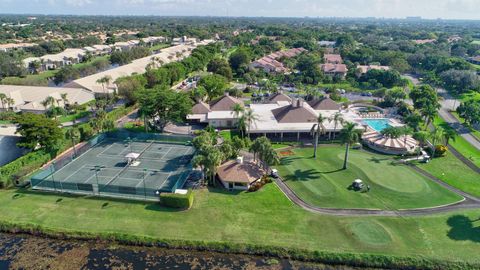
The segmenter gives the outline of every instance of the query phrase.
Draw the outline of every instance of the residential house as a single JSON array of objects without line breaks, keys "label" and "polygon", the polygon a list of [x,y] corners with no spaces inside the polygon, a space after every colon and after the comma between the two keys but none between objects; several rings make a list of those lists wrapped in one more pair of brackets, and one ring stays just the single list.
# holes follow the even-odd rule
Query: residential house
[{"label": "residential house", "polygon": [[279,61],[283,58],[290,58],[295,57],[306,51],[304,48],[292,48],[292,49],[281,51],[274,52],[255,61],[250,64],[250,68],[255,69],[262,69],[268,73],[285,73],[289,70]]},{"label": "residential house", "polygon": [[[45,112],[48,108],[46,108],[41,104],[46,98],[50,96],[54,98],[58,106],[64,107],[64,106],[76,104],[81,105],[86,103],[94,99],[94,94],[91,92],[84,89],[74,88],[52,87],[23,86],[5,85],[0,85],[0,92],[13,99],[13,103],[8,109],[11,109],[15,111],[38,113],[40,114]],[[0,111],[7,109],[7,105],[8,104],[0,104]],[[67,94],[67,103],[64,102],[62,98],[62,94]]]},{"label": "residential house", "polygon": [[233,190],[248,190],[253,183],[260,180],[265,173],[256,163],[244,161],[243,157],[239,157],[235,160],[231,160],[223,164],[217,168],[217,175],[219,180],[226,189]]},{"label": "residential house", "polygon": [[60,53],[56,54],[45,55],[40,57],[30,57],[23,60],[23,62],[26,68],[29,68],[32,62],[37,61],[41,63],[40,71],[51,70],[57,69],[65,66],[80,63],[87,52],[83,49],[72,49],[70,48]]},{"label": "residential house", "polygon": [[[249,106],[258,119],[250,124],[248,131],[253,137],[258,136],[266,136],[272,139],[279,140],[290,140],[311,139],[311,129],[316,122],[319,114],[326,118],[330,117],[341,111],[341,105],[328,98],[320,100],[315,100],[307,102],[301,99],[292,99],[292,102],[284,101],[279,101],[275,103],[259,104],[252,104]],[[322,123],[325,128],[325,132],[330,136],[335,132],[337,133],[341,130],[341,125],[336,126],[332,122],[326,120]],[[352,121],[359,116],[349,112],[342,112],[343,117]]]},{"label": "residential house", "polygon": [[10,43],[6,44],[0,44],[0,52],[6,52],[17,49],[21,49],[30,47],[37,46],[37,44],[33,43]]},{"label": "residential house", "polygon": [[318,41],[318,45],[322,47],[335,47],[336,43],[336,41],[329,41],[321,40],[323,41]]},{"label": "residential house", "polygon": [[343,59],[342,59],[341,55],[337,54],[325,54],[324,57],[324,61],[325,63],[336,64],[341,64],[343,63]]},{"label": "residential house", "polygon": [[338,76],[342,78],[343,79],[346,77],[348,70],[347,66],[344,64],[324,63],[326,64],[321,64],[320,67],[323,73],[330,76]]},{"label": "residential house", "polygon": [[364,74],[371,70],[381,70],[385,71],[390,70],[390,68],[389,66],[373,65],[358,65],[357,68],[358,71],[359,69],[360,74]]},{"label": "residential house", "polygon": [[225,93],[225,95],[209,104],[205,103],[201,101],[194,105],[192,109],[192,114],[188,115],[187,119],[193,122],[200,123],[207,123],[211,126],[217,128],[231,128],[236,126],[239,116],[234,113],[233,108],[237,104],[244,106],[242,101]]},{"label": "residential house", "polygon": [[472,64],[480,65],[480,55],[474,57],[470,57],[469,59],[469,62],[474,63]]}]

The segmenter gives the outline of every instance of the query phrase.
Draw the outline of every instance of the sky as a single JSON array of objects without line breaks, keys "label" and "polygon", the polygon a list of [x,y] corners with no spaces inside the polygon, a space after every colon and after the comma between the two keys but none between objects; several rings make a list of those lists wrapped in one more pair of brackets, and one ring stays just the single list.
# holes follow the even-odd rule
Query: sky
[{"label": "sky", "polygon": [[62,14],[85,15],[147,15],[170,16],[208,16],[291,17],[367,17],[402,18],[408,16],[419,16],[430,19],[442,18],[447,19],[471,19],[480,20],[480,0],[0,0],[0,13],[33,14]]}]

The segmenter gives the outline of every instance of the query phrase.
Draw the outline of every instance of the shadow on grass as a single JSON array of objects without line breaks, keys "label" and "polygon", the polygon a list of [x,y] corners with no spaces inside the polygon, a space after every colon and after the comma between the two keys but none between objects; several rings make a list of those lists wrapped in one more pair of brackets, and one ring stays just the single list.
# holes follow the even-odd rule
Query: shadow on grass
[{"label": "shadow on grass", "polygon": [[228,190],[224,188],[218,187],[208,187],[208,189],[210,193],[214,193],[228,195],[238,195],[242,193],[244,193],[247,191],[237,190]]},{"label": "shadow on grass", "polygon": [[158,205],[158,202],[150,202],[135,200],[118,198],[106,197],[102,197],[90,195],[85,195],[62,193],[58,193],[47,191],[35,191],[28,189],[18,189],[11,199],[19,199],[24,197],[27,195],[32,195],[52,198],[53,202],[57,204],[64,202],[64,199],[68,198],[71,199],[85,199],[90,200],[97,201],[101,203],[100,208],[105,209],[109,208],[111,205],[111,203],[125,203],[139,205],[147,205],[146,210],[151,205]]},{"label": "shadow on grass", "polygon": [[313,180],[320,179],[322,173],[313,169],[307,170],[303,170],[297,169],[294,173],[287,176],[285,178],[286,181],[308,181]]},{"label": "shadow on grass", "polygon": [[148,204],[145,208],[146,210],[160,212],[167,212],[172,213],[185,211],[188,209],[183,209],[171,208],[163,206],[158,203],[150,203],[152,204]]},{"label": "shadow on grass", "polygon": [[460,241],[467,241],[467,240],[475,242],[480,242],[480,218],[476,220],[472,220],[466,216],[462,215],[456,215],[451,217],[447,220],[447,224],[450,226],[450,230],[448,231],[447,235],[450,239]]}]

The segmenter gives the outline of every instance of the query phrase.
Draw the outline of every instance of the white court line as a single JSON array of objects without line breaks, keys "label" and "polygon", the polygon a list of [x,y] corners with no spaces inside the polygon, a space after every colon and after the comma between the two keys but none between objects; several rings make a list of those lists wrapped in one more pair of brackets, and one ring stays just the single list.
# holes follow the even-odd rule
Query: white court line
[{"label": "white court line", "polygon": [[108,150],[116,144],[114,143],[112,144],[111,144],[105,149],[98,154],[97,153],[97,157],[98,155],[102,155],[104,152]]},{"label": "white court line", "polygon": [[67,182],[67,180],[77,173],[84,168],[85,168],[86,165],[83,165],[78,169],[62,180],[59,182]]}]

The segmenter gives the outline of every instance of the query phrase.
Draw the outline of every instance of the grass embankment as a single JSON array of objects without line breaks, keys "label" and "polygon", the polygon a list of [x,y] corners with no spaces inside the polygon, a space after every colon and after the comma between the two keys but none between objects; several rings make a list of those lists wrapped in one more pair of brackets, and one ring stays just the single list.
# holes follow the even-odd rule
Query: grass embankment
[{"label": "grass embankment", "polygon": [[[318,159],[313,159],[313,148],[293,149],[293,155],[282,158],[281,164],[278,168],[287,185],[293,189],[297,195],[310,204],[323,207],[340,208],[360,208],[393,209],[422,208],[452,203],[461,200],[459,196],[447,190],[414,171],[406,165],[396,164],[391,157],[357,150],[351,150],[347,170],[343,170],[344,147],[338,146],[327,146],[318,148]],[[360,179],[372,189],[368,192],[357,192],[348,188],[355,179]]]},{"label": "grass embankment", "polygon": [[[480,151],[461,136],[457,135],[454,139],[449,140],[449,145],[454,148],[459,152],[466,158],[473,162],[477,167],[480,167]],[[434,121],[435,125],[443,127],[445,129],[452,129],[444,120],[437,116]]]},{"label": "grass embankment", "polygon": [[2,84],[7,85],[19,85],[40,86],[48,86],[48,80],[55,76],[56,72],[55,70],[49,70],[38,74],[34,74],[28,75],[24,77],[7,77],[2,80],[1,81]]},{"label": "grass embankment", "polygon": [[[224,251],[260,252],[264,254],[292,256],[298,259],[314,259],[326,262],[345,263],[357,265],[378,266],[394,265],[399,267],[414,264],[423,269],[437,267],[440,263],[427,260],[457,261],[461,264],[468,263],[480,263],[478,252],[480,245],[478,217],[480,210],[472,210],[426,217],[400,217],[396,218],[368,217],[336,217],[313,214],[293,205],[273,183],[258,192],[252,193],[232,193],[216,190],[195,191],[195,201],[190,211],[177,211],[154,204],[108,200],[9,190],[0,191],[0,223],[34,232],[40,231],[55,235],[113,239],[136,243],[150,243],[161,242]],[[409,264],[395,256],[409,257]],[[469,268],[463,264],[458,269]]]},{"label": "grass embankment", "polygon": [[458,159],[451,153],[447,152],[445,156],[434,159],[428,163],[420,163],[416,165],[450,185],[455,187],[470,194],[480,197],[480,176],[475,172],[468,167]]}]

